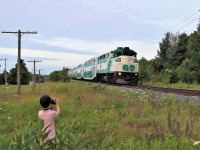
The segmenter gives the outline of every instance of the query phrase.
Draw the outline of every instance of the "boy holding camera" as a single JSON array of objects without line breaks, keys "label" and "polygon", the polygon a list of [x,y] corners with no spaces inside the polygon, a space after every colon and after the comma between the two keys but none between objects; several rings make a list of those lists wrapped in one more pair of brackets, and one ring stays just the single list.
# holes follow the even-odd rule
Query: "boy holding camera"
[{"label": "boy holding camera", "polygon": [[[45,141],[49,141],[53,143],[55,138],[55,130],[54,119],[56,116],[57,118],[60,113],[60,108],[58,104],[58,100],[56,98],[55,100],[51,99],[48,95],[45,95],[40,98],[40,103],[43,108],[43,109],[38,112],[38,117],[44,121],[44,126],[43,131],[46,127],[46,132],[50,132],[49,133],[46,139],[45,140]],[[56,105],[56,111],[52,110],[52,104],[55,105]]]}]

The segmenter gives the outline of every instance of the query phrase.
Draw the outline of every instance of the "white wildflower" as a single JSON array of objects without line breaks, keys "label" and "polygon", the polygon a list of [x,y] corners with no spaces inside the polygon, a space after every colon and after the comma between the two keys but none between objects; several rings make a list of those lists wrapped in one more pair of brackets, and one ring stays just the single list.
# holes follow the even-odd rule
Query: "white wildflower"
[{"label": "white wildflower", "polygon": [[8,102],[4,102],[4,104],[8,104]]},{"label": "white wildflower", "polygon": [[3,110],[5,108],[0,108],[0,110]]},{"label": "white wildflower", "polygon": [[200,141],[196,141],[196,143],[195,141],[193,145],[197,145],[200,144]]},{"label": "white wildflower", "polygon": [[10,118],[12,117],[7,117],[8,120],[12,119]]}]

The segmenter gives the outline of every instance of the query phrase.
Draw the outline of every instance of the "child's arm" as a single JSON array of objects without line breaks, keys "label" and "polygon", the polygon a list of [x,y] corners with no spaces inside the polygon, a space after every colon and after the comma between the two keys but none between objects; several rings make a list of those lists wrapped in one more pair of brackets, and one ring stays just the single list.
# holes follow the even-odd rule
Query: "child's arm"
[{"label": "child's arm", "polygon": [[60,109],[57,98],[56,101],[56,110],[59,116],[60,113]]}]

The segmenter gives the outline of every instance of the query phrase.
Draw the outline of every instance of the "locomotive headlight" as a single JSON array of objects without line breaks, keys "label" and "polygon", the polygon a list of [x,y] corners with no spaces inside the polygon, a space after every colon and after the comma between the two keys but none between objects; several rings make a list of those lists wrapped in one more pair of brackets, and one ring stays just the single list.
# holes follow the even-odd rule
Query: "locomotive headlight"
[{"label": "locomotive headlight", "polygon": [[136,77],[138,74],[135,74]]},{"label": "locomotive headlight", "polygon": [[121,75],[121,72],[119,72],[118,75]]},{"label": "locomotive headlight", "polygon": [[138,60],[136,59],[134,59],[134,63],[138,63]]}]

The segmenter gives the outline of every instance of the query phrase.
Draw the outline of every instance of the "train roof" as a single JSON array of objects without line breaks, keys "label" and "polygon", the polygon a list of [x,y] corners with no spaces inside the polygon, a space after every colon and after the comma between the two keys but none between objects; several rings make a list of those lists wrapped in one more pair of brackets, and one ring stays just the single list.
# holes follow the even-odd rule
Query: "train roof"
[{"label": "train roof", "polygon": [[128,47],[123,47],[125,48],[121,47],[118,47],[118,48],[110,52],[119,52],[128,51],[128,53],[130,53],[134,55],[137,55],[137,53],[133,50]]}]

